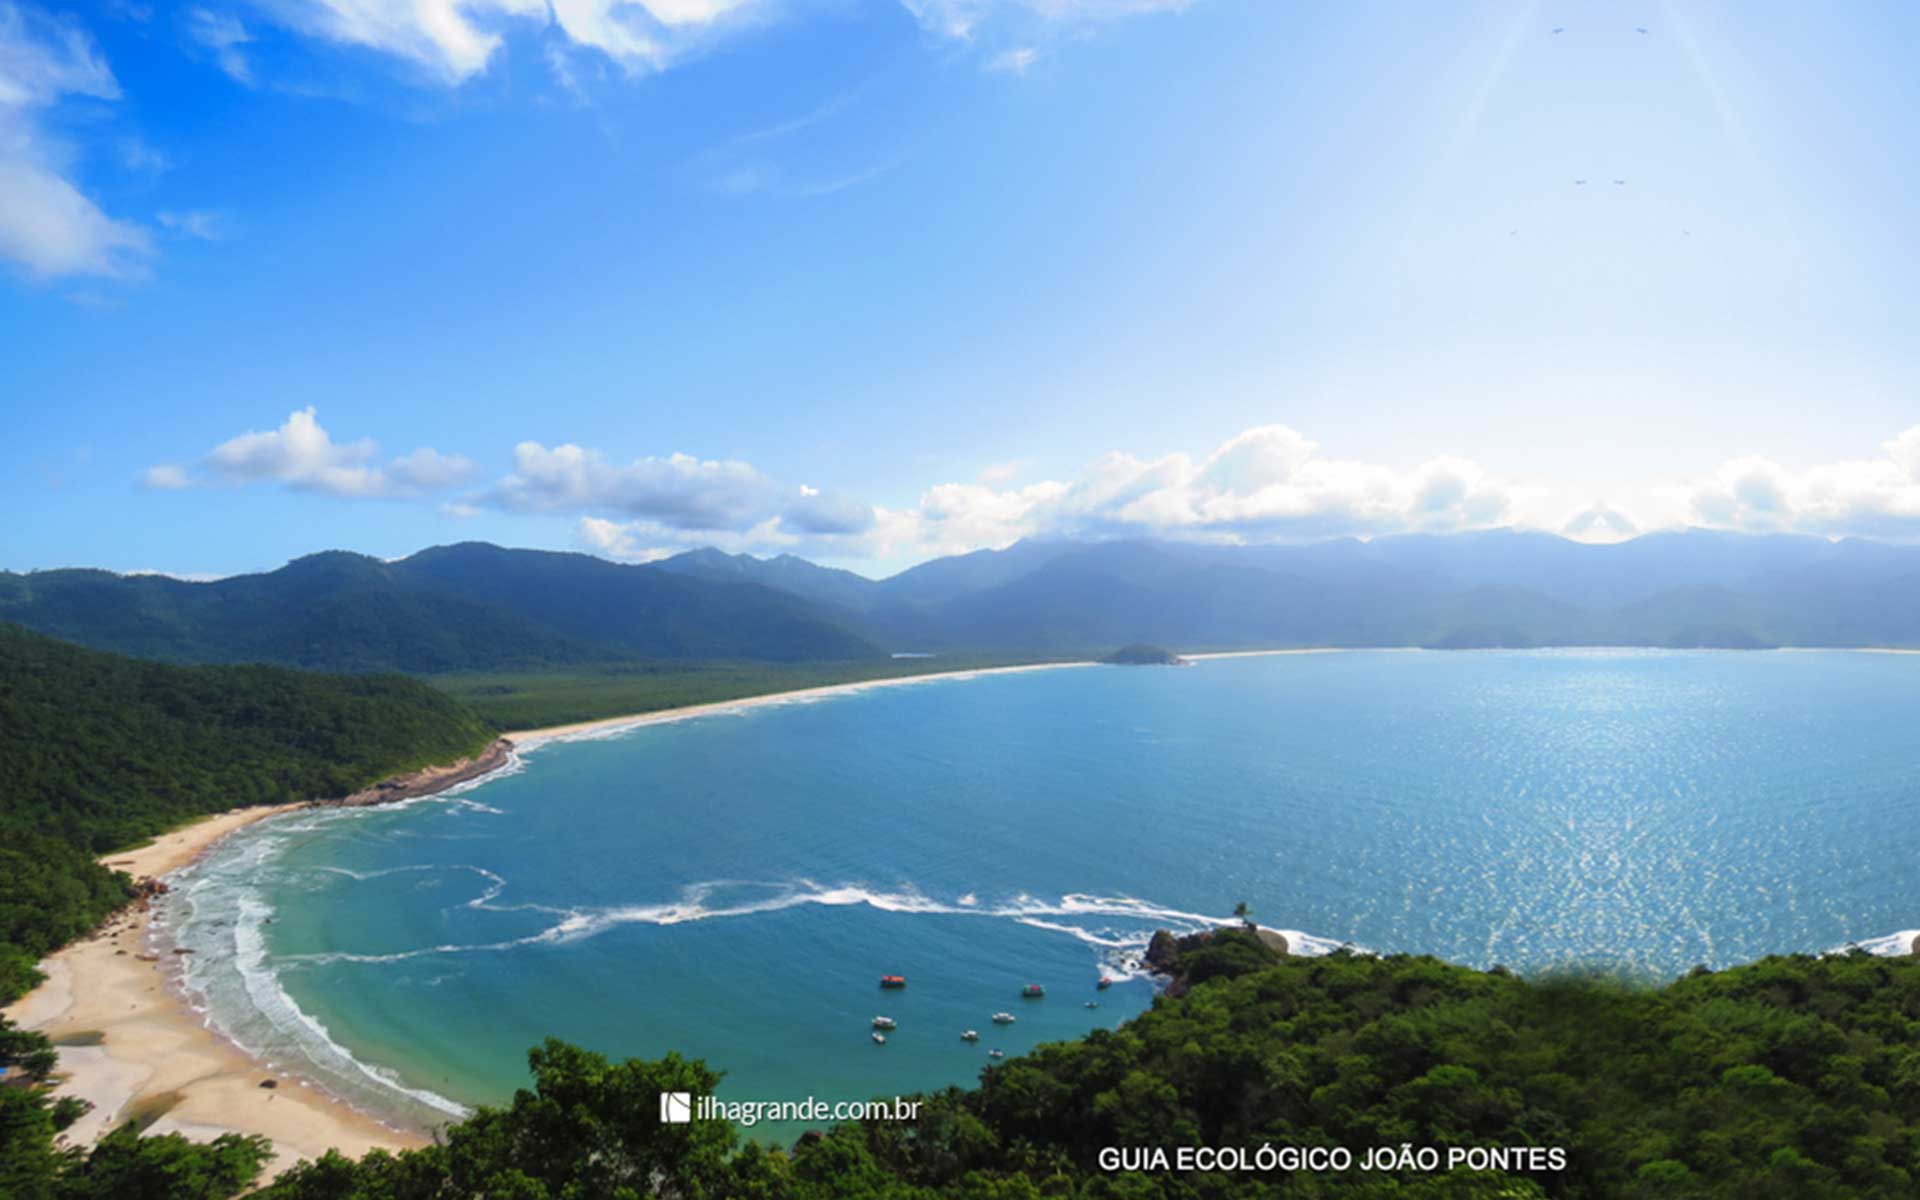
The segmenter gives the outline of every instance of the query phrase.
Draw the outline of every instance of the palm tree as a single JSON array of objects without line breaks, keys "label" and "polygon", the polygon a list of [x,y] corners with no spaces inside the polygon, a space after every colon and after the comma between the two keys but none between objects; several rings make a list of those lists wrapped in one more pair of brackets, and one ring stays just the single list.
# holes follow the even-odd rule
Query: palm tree
[{"label": "palm tree", "polygon": [[1233,915],[1238,919],[1249,929],[1254,928],[1254,923],[1251,919],[1251,909],[1247,901],[1241,900],[1234,906]]}]

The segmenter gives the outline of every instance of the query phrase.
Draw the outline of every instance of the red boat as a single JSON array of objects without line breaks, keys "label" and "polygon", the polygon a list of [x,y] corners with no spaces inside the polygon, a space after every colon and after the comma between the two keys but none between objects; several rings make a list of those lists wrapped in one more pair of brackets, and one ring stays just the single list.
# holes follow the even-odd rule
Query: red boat
[{"label": "red boat", "polygon": [[906,980],[904,976],[896,975],[883,975],[880,981],[880,988],[885,989],[900,989],[906,987]]}]

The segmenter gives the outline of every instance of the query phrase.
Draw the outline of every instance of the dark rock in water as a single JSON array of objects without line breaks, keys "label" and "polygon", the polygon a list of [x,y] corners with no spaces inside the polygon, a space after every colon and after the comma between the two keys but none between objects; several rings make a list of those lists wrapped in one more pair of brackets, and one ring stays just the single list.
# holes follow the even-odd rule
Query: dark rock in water
[{"label": "dark rock in water", "polygon": [[277,1088],[277,1081],[273,1079],[265,1079],[258,1086],[264,1089],[273,1089]]},{"label": "dark rock in water", "polygon": [[1158,972],[1165,972],[1171,970],[1177,957],[1179,947],[1177,938],[1171,931],[1160,929],[1153,934],[1145,954],[1145,960],[1149,967]]}]

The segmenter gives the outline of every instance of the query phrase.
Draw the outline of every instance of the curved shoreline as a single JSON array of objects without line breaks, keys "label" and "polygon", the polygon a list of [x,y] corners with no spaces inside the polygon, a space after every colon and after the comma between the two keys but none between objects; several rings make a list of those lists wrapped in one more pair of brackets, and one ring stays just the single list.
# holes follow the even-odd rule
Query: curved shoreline
[{"label": "curved shoreline", "polygon": [[[54,1095],[83,1098],[93,1107],[60,1137],[68,1145],[90,1145],[127,1119],[146,1119],[149,1134],[176,1132],[202,1142],[230,1133],[267,1136],[275,1146],[262,1180],[335,1148],[356,1158],[375,1148],[398,1150],[428,1144],[426,1132],[389,1125],[335,1097],[316,1083],[256,1057],[231,1040],[194,1009],[180,980],[157,951],[151,898],[141,898],[109,917],[98,930],[52,954],[39,965],[47,980],[5,1010],[9,1020],[53,1039],[59,1054]],[[320,808],[383,805],[430,796],[485,776],[512,763],[513,743],[497,738],[480,755],[391,777],[346,797],[231,810],[159,835],[146,846],[102,856],[102,864],[128,873],[137,884],[163,883],[242,829],[284,814]]]},{"label": "curved shoreline", "polygon": [[[200,1142],[231,1132],[272,1138],[275,1152],[262,1177],[270,1178],[299,1160],[315,1158],[332,1148],[357,1157],[375,1148],[394,1150],[427,1144],[426,1135],[385,1125],[302,1079],[255,1059],[209,1025],[194,1009],[158,957],[146,949],[154,917],[144,899],[113,915],[101,929],[53,954],[40,965],[48,979],[7,1011],[11,1019],[56,1041],[59,1057],[55,1095],[84,1098],[94,1107],[61,1136],[68,1145],[90,1145],[126,1119],[160,1111],[146,1130],[154,1134],[177,1132]],[[235,832],[269,818],[312,807],[297,803],[221,813],[159,837],[146,847],[103,857],[102,861],[143,881],[158,880],[184,867]]]}]

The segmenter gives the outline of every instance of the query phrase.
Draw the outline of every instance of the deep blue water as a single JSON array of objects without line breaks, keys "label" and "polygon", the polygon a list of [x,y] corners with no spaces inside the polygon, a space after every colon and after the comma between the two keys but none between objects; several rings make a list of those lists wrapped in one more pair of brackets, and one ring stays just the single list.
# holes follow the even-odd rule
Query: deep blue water
[{"label": "deep blue water", "polygon": [[[728,1072],[721,1094],[737,1099],[856,1098],[971,1082],[993,1046],[1010,1053],[1121,1021],[1151,1002],[1151,984],[1134,977],[1096,994],[1100,974],[1121,976],[1153,927],[1200,928],[1241,901],[1308,950],[1344,942],[1530,971],[1594,962],[1659,976],[1786,951],[1818,951],[1919,926],[1920,657],[1871,653],[1517,653],[1360,652],[1211,660],[1190,669],[1082,668],[914,684],[636,729],[613,738],[539,746],[515,772],[456,797],[385,809],[295,815],[246,830],[188,873],[169,913],[177,938],[193,947],[191,988],[240,1042],[380,1110],[417,1118],[433,1111],[391,1085],[466,1103],[501,1100],[525,1080],[524,1051],[549,1033],[619,1056],[697,1055]],[[900,1022],[886,1047],[871,1044],[867,1024],[879,1012]],[[905,993],[877,992],[881,973],[908,975]],[[1017,996],[1029,980],[1050,989],[1041,1002]]]}]

